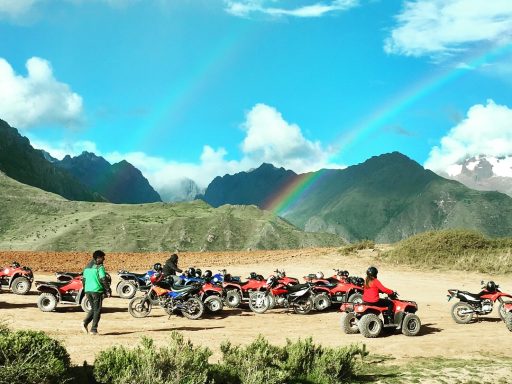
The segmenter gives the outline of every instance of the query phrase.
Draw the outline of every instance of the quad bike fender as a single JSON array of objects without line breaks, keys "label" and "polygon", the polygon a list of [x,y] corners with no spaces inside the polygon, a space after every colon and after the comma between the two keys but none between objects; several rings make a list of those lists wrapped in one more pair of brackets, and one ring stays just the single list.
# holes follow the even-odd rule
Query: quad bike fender
[{"label": "quad bike fender", "polygon": [[11,288],[13,282],[16,278],[20,277],[24,277],[30,280],[31,283],[33,279],[32,279],[28,274],[20,272],[16,272],[16,273],[12,275],[9,279],[9,288]]},{"label": "quad bike fender", "polygon": [[62,300],[61,295],[59,291],[55,286],[45,284],[41,284],[37,286],[37,290],[42,293],[50,293],[56,296],[59,302],[60,301]]},{"label": "quad bike fender", "polygon": [[341,304],[340,308],[340,312],[354,312],[354,305],[353,303],[345,302]]},{"label": "quad bike fender", "polygon": [[224,290],[228,290],[235,289],[239,290],[241,294],[241,287],[239,285],[231,283],[225,283],[223,286]]}]

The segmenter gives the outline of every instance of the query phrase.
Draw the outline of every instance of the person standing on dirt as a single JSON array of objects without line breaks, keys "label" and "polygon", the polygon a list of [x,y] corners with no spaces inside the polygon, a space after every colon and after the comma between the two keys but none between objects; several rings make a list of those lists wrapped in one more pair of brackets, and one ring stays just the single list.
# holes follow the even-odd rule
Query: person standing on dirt
[{"label": "person standing on dirt", "polygon": [[182,273],[182,271],[178,266],[178,255],[174,253],[167,259],[163,267],[163,272],[164,278],[171,279],[176,283],[179,280],[175,272]]},{"label": "person standing on dirt", "polygon": [[375,306],[386,307],[388,308],[387,315],[392,315],[393,309],[393,302],[389,299],[383,299],[379,297],[379,293],[384,293],[390,295],[394,293],[394,291],[383,286],[381,282],[377,278],[378,272],[377,268],[372,266],[367,269],[363,293],[363,302],[374,304]]},{"label": "person standing on dirt", "polygon": [[102,307],[103,296],[111,297],[111,291],[104,266],[105,253],[99,249],[93,253],[93,260],[90,261],[85,268],[82,275],[83,288],[92,308],[90,312],[88,312],[82,324],[82,329],[85,333],[89,333],[88,327],[91,322],[93,323],[89,334],[97,335],[98,324],[100,320]]}]

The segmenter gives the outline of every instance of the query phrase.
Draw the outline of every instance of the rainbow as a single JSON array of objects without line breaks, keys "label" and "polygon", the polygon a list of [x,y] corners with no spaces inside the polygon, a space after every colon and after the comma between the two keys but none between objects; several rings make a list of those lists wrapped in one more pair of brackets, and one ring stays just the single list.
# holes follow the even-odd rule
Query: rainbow
[{"label": "rainbow", "polygon": [[[342,151],[362,140],[386,124],[393,118],[416,102],[452,81],[499,58],[512,53],[512,44],[494,47],[490,50],[480,51],[466,57],[463,61],[465,65],[447,69],[438,72],[431,76],[423,78],[411,87],[406,89],[378,108],[360,122],[356,126],[337,137],[332,146],[333,150],[330,159]],[[301,175],[275,193],[263,207],[281,215],[294,206],[309,193],[322,177],[326,170]]]}]

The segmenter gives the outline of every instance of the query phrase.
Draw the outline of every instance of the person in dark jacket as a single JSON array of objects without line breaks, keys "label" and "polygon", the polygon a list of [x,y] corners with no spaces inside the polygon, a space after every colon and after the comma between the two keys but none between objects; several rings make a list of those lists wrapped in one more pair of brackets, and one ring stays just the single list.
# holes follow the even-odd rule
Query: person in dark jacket
[{"label": "person in dark jacket", "polygon": [[365,281],[363,293],[363,301],[367,303],[371,303],[377,306],[386,307],[388,308],[388,315],[392,315],[393,306],[393,302],[389,299],[384,299],[379,297],[379,293],[384,293],[390,295],[394,293],[394,291],[383,286],[381,282],[377,279],[378,271],[376,267],[369,267],[367,271],[367,275]]},{"label": "person in dark jacket", "polygon": [[82,326],[82,331],[89,334],[88,325],[92,322],[90,334],[97,335],[98,324],[101,316],[102,302],[104,295],[111,296],[111,291],[104,266],[105,252],[98,250],[93,253],[93,260],[90,261],[85,268],[82,275],[83,288],[92,308],[83,321]]},{"label": "person in dark jacket", "polygon": [[176,254],[172,254],[166,261],[163,267],[163,272],[164,278],[171,279],[175,282],[178,282],[178,278],[176,272],[181,273],[182,273],[182,271],[178,266],[178,255]]}]

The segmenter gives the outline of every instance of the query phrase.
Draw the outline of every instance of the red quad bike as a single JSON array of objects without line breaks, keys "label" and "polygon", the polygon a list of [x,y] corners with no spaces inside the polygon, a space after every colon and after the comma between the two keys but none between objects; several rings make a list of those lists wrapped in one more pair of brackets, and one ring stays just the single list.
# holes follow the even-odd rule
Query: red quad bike
[{"label": "red quad bike", "polygon": [[322,273],[312,274],[303,277],[305,280],[314,284],[313,288],[315,309],[319,311],[327,309],[334,303],[342,303],[347,302],[358,303],[362,302],[362,297],[364,280],[361,277],[349,276],[349,272],[335,269],[336,274],[332,277],[325,279]]},{"label": "red quad bike", "polygon": [[233,277],[229,274],[224,274],[224,280],[222,285],[225,292],[225,301],[226,305],[232,308],[238,307],[243,302],[249,302],[251,293],[259,291],[266,291],[267,283],[263,276],[259,275],[252,271],[247,281],[241,282],[237,277]]},{"label": "red quad bike", "polygon": [[275,276],[270,276],[266,281],[264,290],[251,292],[249,299],[249,306],[252,311],[259,314],[266,312],[270,307],[270,298],[272,297],[275,301],[275,305],[287,308],[293,308],[294,312],[298,314],[306,314],[310,312],[314,306],[312,297],[313,295],[311,283],[302,284],[286,285]]},{"label": "red quad bike", "polygon": [[[64,304],[79,305],[83,311],[88,312],[91,310],[91,305],[83,289],[82,275],[78,273],[70,273],[58,272],[56,273],[58,281],[53,281],[49,282],[45,281],[36,281],[36,287],[40,294],[38,298],[37,305],[40,310],[44,312],[49,312],[55,310],[58,303]],[[110,275],[107,274],[107,280],[110,286],[111,279]]]},{"label": "red quad bike", "polygon": [[420,319],[416,314],[418,307],[417,303],[413,301],[398,300],[397,293],[387,296],[393,301],[393,314],[387,313],[387,307],[380,307],[370,303],[343,303],[340,308],[341,313],[342,311],[341,323],[343,331],[347,334],[354,334],[360,332],[364,337],[371,338],[375,338],[379,336],[384,328],[388,328],[401,329],[402,333],[407,336],[416,336],[419,332],[421,328],[421,323]]},{"label": "red quad bike", "polygon": [[24,265],[22,268],[18,262],[14,261],[10,266],[0,268],[0,286],[5,286],[10,289],[11,289],[14,294],[23,295],[27,294],[30,291],[33,280],[34,279],[32,270]]},{"label": "red quad bike", "polygon": [[505,310],[505,304],[510,301],[505,301],[504,298],[512,299],[512,295],[500,291],[499,286],[492,281],[487,282],[481,281],[482,286],[482,291],[477,294],[470,293],[466,291],[462,291],[457,289],[449,289],[448,300],[449,301],[453,298],[458,298],[460,301],[454,304],[451,311],[452,317],[455,322],[459,324],[468,324],[473,318],[473,316],[487,315],[492,312],[494,303],[499,300],[498,312],[501,319],[505,320],[506,311]]},{"label": "red quad bike", "polygon": [[288,291],[286,287],[295,285],[299,284],[299,280],[296,278],[286,276],[286,271],[277,269],[275,271],[277,280],[278,284],[273,288],[271,288],[271,292],[268,296],[269,302],[269,308],[267,309],[272,309],[276,307],[277,303],[276,297],[277,298],[282,295]]},{"label": "red quad bike", "polygon": [[506,303],[504,306],[506,313],[505,319],[505,323],[508,329],[508,330],[512,332],[512,303]]}]

